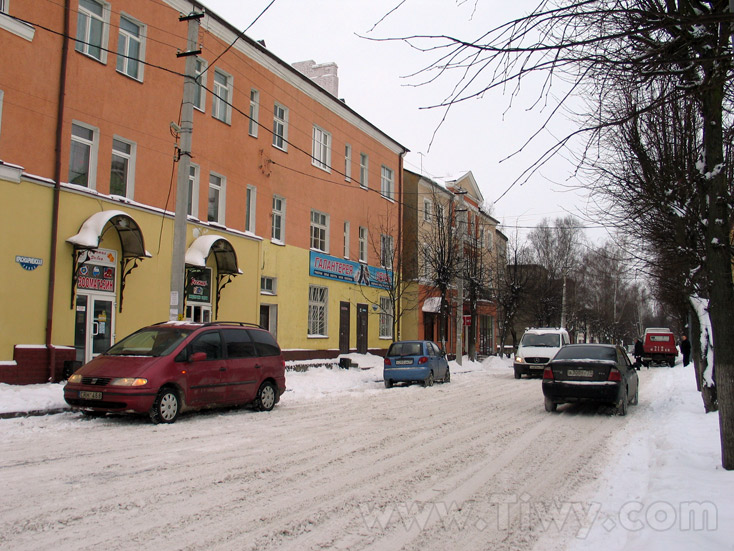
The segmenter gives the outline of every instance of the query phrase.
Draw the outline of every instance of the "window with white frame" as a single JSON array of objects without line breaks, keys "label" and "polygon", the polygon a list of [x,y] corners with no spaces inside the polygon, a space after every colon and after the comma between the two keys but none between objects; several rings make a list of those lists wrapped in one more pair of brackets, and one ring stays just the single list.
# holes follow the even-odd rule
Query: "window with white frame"
[{"label": "window with white frame", "polygon": [[380,258],[381,266],[388,269],[391,269],[393,265],[393,256],[394,252],[393,245],[393,236],[389,235],[382,234],[381,237]]},{"label": "window with white frame", "polygon": [[250,136],[256,137],[258,136],[259,118],[259,91],[255,89],[250,90],[249,122],[248,131]]},{"label": "window with white frame", "polygon": [[309,285],[309,292],[308,319],[308,336],[327,336],[328,292],[328,288],[314,285]]},{"label": "window with white frame", "polygon": [[280,243],[284,243],[284,233],[285,223],[286,203],[285,198],[275,195],[274,194],[272,204],[272,227],[271,236],[272,240]]},{"label": "window with white frame", "polygon": [[430,246],[424,242],[422,251],[423,253],[423,258],[421,274],[424,279],[430,279],[432,271],[431,259],[430,254]]},{"label": "window with white frame", "polygon": [[188,184],[187,214],[198,219],[199,174],[199,166],[192,163],[190,166]]},{"label": "window with white frame", "polygon": [[443,205],[437,203],[435,206],[435,212],[437,221],[443,224],[444,224],[448,221],[445,218],[445,213]]},{"label": "window with white frame", "polygon": [[433,204],[431,200],[423,198],[423,221],[430,221],[432,217]]},{"label": "window with white frame", "polygon": [[392,338],[393,334],[393,325],[392,321],[393,317],[393,313],[392,302],[389,297],[380,297],[379,333],[379,338]]},{"label": "window with white frame", "polygon": [[106,51],[110,12],[109,5],[105,2],[100,2],[96,0],[79,0],[79,5],[77,15],[77,32],[75,49],[80,52],[104,63],[106,62],[107,53]]},{"label": "window with white frame", "polygon": [[312,140],[312,164],[317,167],[328,172],[331,170],[331,134],[318,126],[314,125],[313,127]]},{"label": "window with white frame", "polygon": [[0,136],[2,133],[2,117],[3,107],[4,91],[0,89]]},{"label": "window with white frame", "polygon": [[491,230],[486,233],[486,237],[487,249],[491,252],[493,249],[493,234]]},{"label": "window with white frame", "polygon": [[324,252],[328,252],[328,225],[329,219],[327,214],[312,209],[311,214],[311,223],[310,227],[311,231],[310,247],[313,249]]},{"label": "window with white frame", "polygon": [[351,182],[351,176],[352,154],[352,149],[350,144],[345,144],[345,161],[344,172],[346,182]]},{"label": "window with white frame", "polygon": [[115,137],[112,143],[111,168],[110,181],[110,194],[118,195],[124,197],[133,198],[134,188],[135,144]]},{"label": "window with white frame", "polygon": [[273,295],[277,295],[277,278],[273,277],[265,276],[261,276],[261,294]]},{"label": "window with white frame", "polygon": [[144,48],[145,44],[144,40],[145,26],[126,15],[121,15],[120,20],[117,54],[117,71],[139,81],[143,81],[143,72]]},{"label": "window with white frame", "polygon": [[195,61],[196,86],[194,94],[194,107],[203,112],[205,111],[206,100],[207,68],[207,62],[204,60],[197,57]]},{"label": "window with white frame", "polygon": [[246,191],[246,202],[245,225],[245,231],[255,234],[256,232],[256,196],[257,188],[251,185],[248,185]]},{"label": "window with white frame", "polygon": [[84,125],[80,123],[72,123],[71,143],[68,179],[70,183],[94,189],[96,189],[96,169],[99,131],[96,128]]},{"label": "window with white frame", "polygon": [[361,153],[360,156],[360,186],[364,188],[368,188],[368,175],[369,159],[367,154]]},{"label": "window with white frame", "polygon": [[232,96],[233,80],[231,76],[219,69],[215,69],[214,74],[212,105],[212,116],[217,119],[228,124],[231,122],[231,100]]},{"label": "window with white frame", "polygon": [[209,182],[208,207],[207,216],[208,221],[217,223],[223,225],[225,224],[225,203],[226,183],[224,177],[214,173],[210,173]]},{"label": "window with white frame", "polygon": [[288,116],[288,109],[281,105],[275,102],[274,107],[273,132],[273,146],[274,146],[285,151],[287,150]]},{"label": "window with white frame", "polygon": [[383,165],[381,168],[381,194],[385,197],[389,199],[394,199],[394,171],[391,169]]},{"label": "window with white frame", "polygon": [[368,263],[368,254],[367,250],[368,238],[368,231],[366,227],[360,226],[358,239],[359,243],[359,261],[364,263]]},{"label": "window with white frame", "polygon": [[343,241],[344,245],[344,258],[349,258],[350,246],[349,248],[350,242],[350,225],[349,221],[344,221],[344,232],[343,237],[344,237]]},{"label": "window with white frame", "polygon": [[9,0],[0,0],[0,12],[2,13],[6,13],[8,12],[7,7],[7,1]]}]

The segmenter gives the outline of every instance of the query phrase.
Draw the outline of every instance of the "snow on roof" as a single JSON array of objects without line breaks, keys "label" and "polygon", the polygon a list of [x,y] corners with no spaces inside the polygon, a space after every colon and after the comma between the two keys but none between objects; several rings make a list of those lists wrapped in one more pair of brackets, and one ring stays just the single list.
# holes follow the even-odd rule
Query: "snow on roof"
[{"label": "snow on roof", "polygon": [[[229,243],[224,237],[217,235],[202,235],[194,240],[190,247],[187,250],[185,256],[185,263],[193,266],[206,267],[206,260],[210,253],[214,244],[220,240]],[[237,273],[244,273],[237,267]]]}]

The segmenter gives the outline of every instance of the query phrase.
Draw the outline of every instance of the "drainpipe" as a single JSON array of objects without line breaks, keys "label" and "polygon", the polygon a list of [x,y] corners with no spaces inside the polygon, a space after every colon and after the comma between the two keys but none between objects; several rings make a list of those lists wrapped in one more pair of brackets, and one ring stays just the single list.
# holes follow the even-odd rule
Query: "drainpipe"
[{"label": "drainpipe", "polygon": [[[408,152],[404,151],[399,157],[398,180],[398,237],[397,239],[399,266],[401,273],[399,277],[401,288],[397,293],[398,300],[396,301],[394,314],[397,319],[397,340],[402,340],[402,327],[401,304],[403,296],[404,282],[404,264],[403,223],[402,215],[403,207],[403,175],[404,155]],[[394,272],[392,277],[395,278]]]},{"label": "drainpipe", "polygon": [[60,205],[61,154],[62,148],[64,104],[66,81],[66,75],[68,55],[68,38],[70,30],[70,0],[65,0],[64,7],[64,30],[62,38],[62,50],[60,70],[57,112],[54,178],[54,191],[50,251],[46,330],[45,344],[48,351],[48,357],[49,379],[53,376],[56,357],[55,350],[52,345],[52,336],[55,288],[55,276],[57,261],[57,250],[58,228]]}]

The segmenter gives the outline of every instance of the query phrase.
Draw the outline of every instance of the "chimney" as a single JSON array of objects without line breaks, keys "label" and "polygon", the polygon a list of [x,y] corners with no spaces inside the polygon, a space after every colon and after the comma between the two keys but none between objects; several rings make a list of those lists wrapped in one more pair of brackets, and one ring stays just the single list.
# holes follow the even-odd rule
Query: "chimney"
[{"label": "chimney", "polygon": [[313,60],[301,61],[291,65],[318,85],[334,96],[338,98],[338,67],[334,62],[330,62],[321,64],[316,64]]}]

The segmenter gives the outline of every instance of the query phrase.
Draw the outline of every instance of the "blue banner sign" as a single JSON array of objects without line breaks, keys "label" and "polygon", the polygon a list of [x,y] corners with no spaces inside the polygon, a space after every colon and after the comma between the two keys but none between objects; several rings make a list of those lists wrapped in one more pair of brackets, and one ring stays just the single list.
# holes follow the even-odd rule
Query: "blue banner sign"
[{"label": "blue banner sign", "polygon": [[391,288],[393,274],[391,270],[369,266],[361,263],[334,257],[313,251],[310,251],[310,275],[320,277],[384,289]]}]

